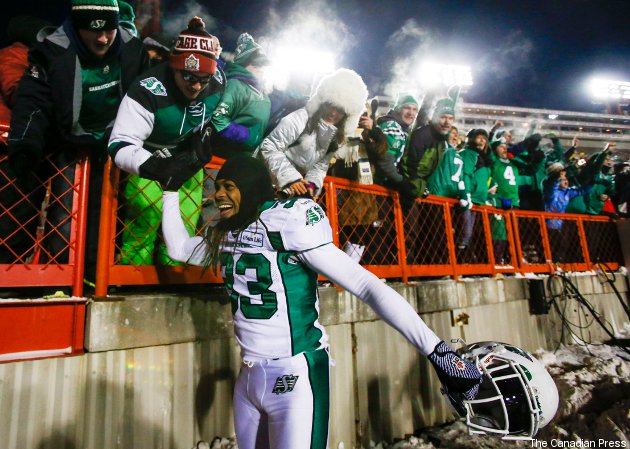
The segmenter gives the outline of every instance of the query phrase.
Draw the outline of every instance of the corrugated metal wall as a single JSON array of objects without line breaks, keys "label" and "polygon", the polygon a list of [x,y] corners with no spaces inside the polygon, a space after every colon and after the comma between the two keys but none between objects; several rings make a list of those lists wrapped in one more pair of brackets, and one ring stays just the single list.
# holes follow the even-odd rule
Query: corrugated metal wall
[{"label": "corrugated metal wall", "polygon": [[[233,432],[231,398],[233,385],[241,364],[234,338],[218,338],[204,341],[88,354],[81,356],[0,364],[0,449],[110,449],[114,448],[189,449],[198,438],[211,440],[215,436],[231,436]],[[332,394],[330,448],[336,448],[341,441],[347,449],[361,443],[366,448],[369,441],[391,440],[412,433],[415,429],[447,420],[451,415],[439,393],[439,384],[430,366],[392,329],[380,321],[362,321],[328,325],[335,365],[332,369]],[[473,306],[464,309],[471,319],[465,327],[451,327],[451,312],[447,311],[423,314],[426,323],[445,339],[463,337],[469,342],[491,339],[508,341],[532,351],[540,347],[553,348],[560,330],[557,315],[530,316],[526,299]],[[607,317],[615,329],[621,329],[627,321],[617,300],[589,277],[581,280],[583,290],[590,288],[589,298]],[[594,327],[589,337],[595,339],[607,337]]]}]

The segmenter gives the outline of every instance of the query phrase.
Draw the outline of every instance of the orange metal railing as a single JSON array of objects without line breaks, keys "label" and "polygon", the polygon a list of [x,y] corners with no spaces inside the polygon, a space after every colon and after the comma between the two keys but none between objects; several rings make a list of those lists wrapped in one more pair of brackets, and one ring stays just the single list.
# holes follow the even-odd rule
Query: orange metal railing
[{"label": "orange metal railing", "polygon": [[83,296],[84,257],[88,184],[90,166],[86,158],[77,162],[63,163],[54,154],[48,156],[34,175],[33,187],[29,188],[19,186],[11,174],[6,154],[0,157],[0,287],[70,286],[74,296]]},{"label": "orange metal railing", "polygon": [[[328,214],[333,229],[334,243],[358,259],[363,266],[381,278],[397,278],[407,281],[412,278],[445,276],[482,275],[494,276],[500,273],[550,273],[559,264],[566,269],[574,271],[592,270],[596,263],[605,262],[614,270],[623,262],[615,222],[607,217],[514,210],[508,211],[476,205],[467,216],[458,209],[455,200],[432,196],[418,200],[410,210],[402,210],[397,193],[376,185],[361,185],[341,178],[326,177],[325,194],[319,199]],[[52,156],[46,161],[50,169],[39,179],[35,191],[24,194],[7,172],[7,158],[2,156],[0,162],[0,255],[0,287],[53,286],[71,286],[73,295],[82,296],[86,226],[86,206],[90,165],[84,159],[74,166],[57,167]],[[161,196],[149,195],[146,186],[136,185],[129,191],[129,175],[122,173],[108,161],[105,166],[102,194],[96,282],[96,296],[106,296],[109,285],[146,285],[222,282],[216,273],[195,267],[156,260],[162,240],[159,230]],[[191,231],[199,235],[216,219],[211,205],[212,187],[211,178],[223,161],[214,158],[196,187],[180,195],[180,199],[194,205],[183,218]],[[136,260],[128,254],[139,248],[151,256],[150,260]],[[457,249],[465,229],[471,230],[468,245],[464,250]],[[142,230],[157,234],[149,249],[141,247],[146,240]],[[150,213],[159,217],[151,226],[137,226]],[[45,213],[54,209],[62,211],[63,219],[51,220]],[[135,249],[127,243],[130,239],[139,241]],[[143,204],[141,209],[131,207],[132,203]]]}]

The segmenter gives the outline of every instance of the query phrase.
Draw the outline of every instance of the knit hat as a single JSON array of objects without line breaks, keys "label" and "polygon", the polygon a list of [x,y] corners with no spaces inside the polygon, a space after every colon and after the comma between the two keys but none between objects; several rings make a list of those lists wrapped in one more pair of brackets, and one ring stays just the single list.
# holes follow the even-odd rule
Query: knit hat
[{"label": "knit hat", "polygon": [[438,119],[444,115],[449,114],[454,116],[455,114],[456,105],[458,100],[461,87],[457,85],[454,85],[449,88],[447,92],[446,97],[438,99],[435,105],[432,117],[434,121]]},{"label": "knit hat", "polygon": [[228,229],[232,230],[244,227],[254,220],[259,207],[266,201],[274,199],[275,193],[273,189],[271,177],[263,162],[250,156],[238,155],[228,159],[223,165],[217,174],[215,182],[221,179],[230,180],[236,184],[240,192],[241,200],[239,211],[236,215],[223,220],[220,227],[224,229]]},{"label": "knit hat", "polygon": [[394,111],[400,111],[404,105],[413,105],[418,106],[418,102],[417,101],[412,95],[408,94],[399,93],[393,108]]},{"label": "knit hat", "polygon": [[71,16],[72,22],[77,29],[83,29],[97,31],[108,31],[117,29],[119,22],[119,8],[117,0],[72,0]]},{"label": "knit hat", "polygon": [[493,152],[496,152],[496,149],[501,145],[505,145],[507,146],[506,142],[502,139],[497,139],[499,140],[494,140],[490,143],[490,147],[491,147]]},{"label": "knit hat", "polygon": [[357,127],[359,119],[364,109],[368,94],[367,88],[361,77],[353,70],[342,68],[323,78],[319,83],[315,92],[308,101],[306,105],[306,109],[310,118],[314,115],[322,104],[328,103],[344,111],[347,116],[345,124],[344,134],[348,136],[352,135]]},{"label": "knit hat", "polygon": [[547,177],[553,173],[560,172],[564,170],[565,170],[565,166],[563,163],[559,162],[554,162],[552,163],[547,165],[546,170]]},{"label": "knit hat", "polygon": [[254,41],[253,37],[247,33],[242,33],[238,38],[233,62],[243,67],[252,64],[261,67],[269,64],[269,60],[266,55],[262,47]]},{"label": "knit hat", "polygon": [[488,141],[489,136],[487,131],[485,129],[479,128],[477,129],[473,129],[468,132],[467,136],[468,142],[473,142],[478,135],[483,135]]},{"label": "knit hat", "polygon": [[215,74],[217,65],[217,60],[221,52],[221,47],[218,38],[208,33],[205,29],[205,25],[203,21],[200,17],[195,16],[189,23],[187,29],[182,31],[178,37],[169,59],[169,64],[172,69],[177,70],[184,70],[194,72],[203,72],[211,74]]}]

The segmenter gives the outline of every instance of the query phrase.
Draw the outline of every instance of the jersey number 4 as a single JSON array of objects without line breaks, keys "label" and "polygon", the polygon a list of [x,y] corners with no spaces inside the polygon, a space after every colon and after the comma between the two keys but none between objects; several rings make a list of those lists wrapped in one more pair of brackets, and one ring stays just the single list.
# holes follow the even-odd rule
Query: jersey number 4
[{"label": "jersey number 4", "polygon": [[[272,317],[278,309],[278,305],[276,293],[269,290],[273,282],[271,274],[271,262],[263,255],[259,253],[251,254],[242,254],[235,265],[233,255],[229,253],[221,253],[220,258],[221,266],[225,268],[224,282],[232,300],[232,310],[233,314],[237,312],[239,308],[244,316],[249,319],[268,319]],[[246,281],[249,296],[241,295],[234,290],[234,275],[246,276],[248,270],[254,270],[254,281]],[[254,301],[251,297],[259,297],[259,300]]]}]

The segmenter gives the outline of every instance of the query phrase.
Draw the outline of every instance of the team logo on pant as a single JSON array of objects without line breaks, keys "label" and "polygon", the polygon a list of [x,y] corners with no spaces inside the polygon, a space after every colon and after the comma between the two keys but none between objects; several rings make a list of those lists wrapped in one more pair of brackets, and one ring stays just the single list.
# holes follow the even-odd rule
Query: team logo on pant
[{"label": "team logo on pant", "polygon": [[272,392],[278,395],[284,393],[291,392],[294,388],[299,376],[295,375],[285,375],[278,377],[273,388]]}]

